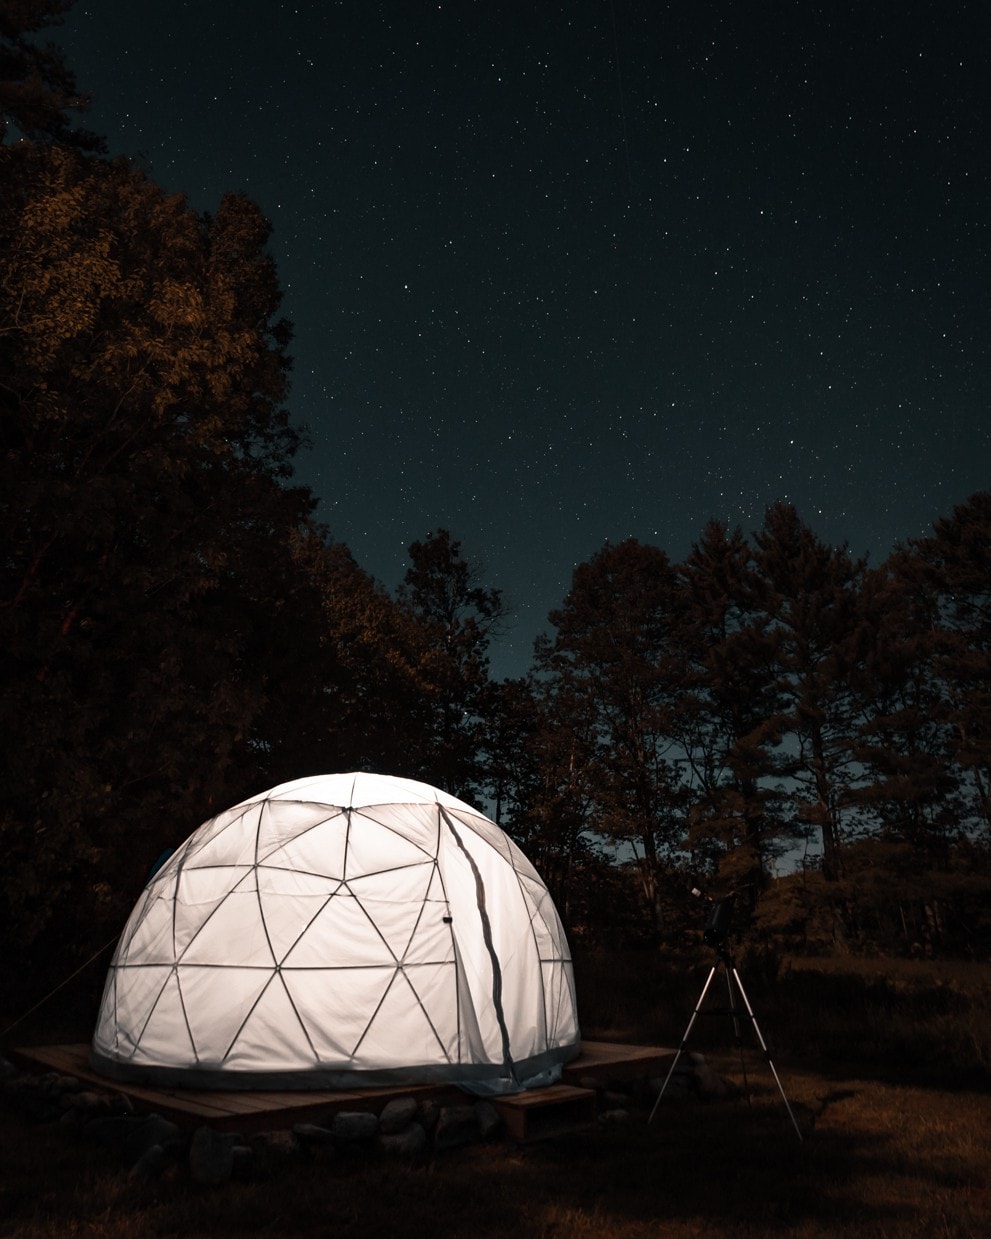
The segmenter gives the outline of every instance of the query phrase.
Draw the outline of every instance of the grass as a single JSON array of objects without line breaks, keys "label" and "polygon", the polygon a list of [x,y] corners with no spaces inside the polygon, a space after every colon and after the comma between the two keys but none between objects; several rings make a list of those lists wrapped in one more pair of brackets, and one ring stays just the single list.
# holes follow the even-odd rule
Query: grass
[{"label": "grass", "polygon": [[[738,969],[760,1026],[773,1052],[829,1074],[849,1072],[901,1084],[912,1083],[940,1088],[987,1088],[991,1082],[991,973],[986,965],[968,962],[842,959],[742,960]],[[584,1012],[592,1008],[592,1020],[584,1018],[585,1029],[618,1039],[678,1045],[706,977],[711,960],[670,961],[646,953],[600,954],[576,961],[576,974]],[[707,1052],[725,1045],[730,1032],[725,1021],[699,1019],[692,1033],[692,1047]],[[725,983],[721,974],[714,983],[715,997],[724,1004]]]},{"label": "grass", "polygon": [[[746,1053],[751,1100],[663,1102],[652,1125],[643,1109],[626,1124],[608,1125],[522,1148],[503,1142],[451,1151],[421,1165],[291,1162],[266,1181],[199,1190],[179,1171],[153,1183],[131,1179],[101,1151],[70,1140],[55,1125],[30,1126],[0,1110],[0,1234],[20,1239],[58,1237],[282,1235],[363,1237],[396,1233],[440,1239],[516,1235],[559,1239],[785,1235],[808,1239],[837,1235],[966,1239],[991,1233],[987,1142],[991,1124],[991,1075],[986,1062],[991,997],[986,971],[921,962],[894,966],[842,961],[794,961],[780,970],[740,969],[779,1074],[806,1138],[800,1144],[761,1054]],[[579,960],[578,977],[587,1034],[677,1045],[707,973],[697,962],[685,968],[631,955]],[[699,1019],[690,1041],[722,1075],[743,1083],[727,1019]]]}]

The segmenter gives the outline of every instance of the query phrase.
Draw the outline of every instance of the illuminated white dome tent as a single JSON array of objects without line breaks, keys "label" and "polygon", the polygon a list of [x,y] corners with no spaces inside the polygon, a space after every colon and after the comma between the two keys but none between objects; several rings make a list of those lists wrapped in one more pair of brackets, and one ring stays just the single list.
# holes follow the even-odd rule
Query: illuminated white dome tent
[{"label": "illuminated white dome tent", "polygon": [[92,1046],[93,1066],[113,1079],[214,1088],[343,1088],[361,1085],[449,1081],[491,1092],[515,1090],[577,1055],[580,1044],[570,952],[553,900],[529,861],[501,829],[470,806],[426,784],[358,772],[300,779],[243,802],[201,825],[151,878],[131,914],[110,967]]}]

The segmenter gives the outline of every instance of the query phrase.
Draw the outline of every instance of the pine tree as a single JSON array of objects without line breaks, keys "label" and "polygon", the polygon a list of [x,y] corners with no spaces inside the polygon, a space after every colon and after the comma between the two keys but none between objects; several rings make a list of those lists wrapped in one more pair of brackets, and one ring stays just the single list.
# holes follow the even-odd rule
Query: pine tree
[{"label": "pine tree", "polygon": [[593,831],[622,852],[635,854],[642,892],[656,934],[663,921],[663,875],[683,837],[683,802],[674,737],[673,705],[681,671],[680,654],[674,644],[675,573],[665,553],[631,540],[603,549],[575,570],[571,588],[561,609],[550,614],[557,635],[538,649],[537,668],[545,682],[548,712],[560,734],[554,765],[560,813],[585,815],[585,822],[574,816],[567,829]]},{"label": "pine tree", "polygon": [[691,803],[688,840],[698,869],[710,869],[710,877],[720,885],[737,888],[750,906],[754,907],[769,878],[771,862],[795,842],[795,826],[784,810],[786,801],[776,779],[775,747],[780,743],[785,700],[774,670],[780,637],[761,606],[753,553],[739,528],[729,534],[723,525],[712,521],[679,570],[682,596],[678,639],[685,652],[687,672],[683,695],[676,713],[677,730],[691,773]]},{"label": "pine tree", "polygon": [[861,715],[852,683],[869,635],[859,607],[858,594],[865,564],[851,559],[846,548],[825,546],[800,519],[793,506],[779,503],[768,509],[763,526],[755,536],[755,573],[760,607],[775,638],[773,687],[783,706],[778,722],[784,745],[777,763],[779,775],[795,782],[799,819],[815,827],[821,838],[823,871],[828,878],[838,878],[842,869],[842,846],[846,830],[856,815],[854,792],[864,775],[853,754]]},{"label": "pine tree", "polygon": [[945,691],[936,667],[937,645],[929,619],[890,564],[865,575],[861,592],[861,605],[869,636],[856,684],[865,712],[854,754],[871,775],[855,793],[856,799],[876,816],[881,838],[908,845],[921,865],[944,865],[961,813],[959,777],[954,771],[949,743],[951,735],[945,721]]},{"label": "pine tree", "polygon": [[62,51],[52,43],[42,43],[33,37],[41,31],[61,24],[63,14],[73,7],[75,0],[0,0],[0,145],[9,138],[10,132],[32,141],[51,142],[87,151],[103,151],[104,143],[97,135],[76,127],[69,113],[84,111],[89,101],[77,88],[74,75],[65,64]]},{"label": "pine tree", "polygon": [[555,680],[531,676],[525,680],[507,682],[497,688],[494,713],[500,735],[490,748],[491,772],[498,775],[499,821],[522,847],[550,889],[567,926],[574,930],[585,906],[588,887],[605,864],[595,825],[593,786],[595,779],[595,738],[586,713],[570,696],[569,687]]},{"label": "pine tree", "polygon": [[902,586],[909,592],[924,615],[931,633],[935,658],[934,669],[945,693],[940,716],[950,730],[950,754],[970,789],[969,818],[991,835],[991,492],[978,493],[935,524],[933,536],[910,542],[908,549],[893,561]]},{"label": "pine tree", "polygon": [[486,785],[484,721],[490,707],[489,644],[506,615],[500,591],[481,585],[482,569],[463,556],[460,543],[442,528],[409,547],[411,563],[397,596],[416,626],[409,634],[410,648],[416,648],[417,674],[425,713],[416,745],[421,755],[419,777],[462,798],[478,797]]}]

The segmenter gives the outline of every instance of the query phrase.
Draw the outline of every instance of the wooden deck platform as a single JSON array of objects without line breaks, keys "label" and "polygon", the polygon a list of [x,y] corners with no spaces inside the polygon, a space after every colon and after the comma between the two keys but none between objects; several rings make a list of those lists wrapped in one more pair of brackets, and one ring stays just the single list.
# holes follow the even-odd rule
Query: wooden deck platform
[{"label": "wooden deck platform", "polygon": [[[465,1094],[451,1085],[417,1085],[398,1088],[370,1088],[341,1091],[243,1091],[155,1088],[111,1081],[95,1072],[89,1063],[89,1044],[23,1047],[9,1051],[9,1058],[23,1068],[37,1072],[52,1071],[73,1076],[97,1088],[126,1095],[138,1109],[156,1112],[187,1128],[208,1125],[217,1129],[247,1132],[288,1128],[299,1122],[324,1123],[340,1111],[379,1110],[390,1099],[401,1096],[464,1104]],[[517,1138],[530,1139],[594,1117],[594,1093],[587,1084],[658,1074],[676,1052],[662,1048],[583,1041],[581,1055],[565,1066],[561,1084],[498,1100],[511,1102],[502,1115],[510,1134],[521,1133]],[[556,1096],[557,1114],[550,1100]],[[514,1113],[523,1117],[506,1117]]]},{"label": "wooden deck platform", "polygon": [[593,1123],[596,1117],[596,1090],[565,1084],[556,1084],[519,1093],[490,1099],[511,1138],[521,1144],[562,1134]]},{"label": "wooden deck platform", "polygon": [[673,1049],[660,1047],[587,1040],[583,1039],[580,1056],[564,1065],[562,1076],[564,1082],[577,1084],[584,1079],[595,1080],[597,1087],[603,1087],[610,1081],[623,1081],[666,1074],[669,1067],[677,1052]]}]

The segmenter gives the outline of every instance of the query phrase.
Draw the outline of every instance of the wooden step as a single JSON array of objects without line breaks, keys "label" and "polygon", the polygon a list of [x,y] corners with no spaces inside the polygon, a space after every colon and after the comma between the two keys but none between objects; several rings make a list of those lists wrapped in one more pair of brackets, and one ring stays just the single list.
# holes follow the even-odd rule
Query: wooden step
[{"label": "wooden step", "polygon": [[492,1098],[491,1103],[501,1118],[508,1134],[520,1144],[567,1133],[594,1122],[596,1115],[596,1090],[564,1084],[557,1084],[516,1094]]},{"label": "wooden step", "polygon": [[579,1056],[563,1066],[562,1079],[564,1083],[586,1086],[588,1081],[594,1081],[596,1087],[606,1087],[611,1083],[665,1075],[677,1051],[668,1048],[596,1041],[583,1039]]}]

